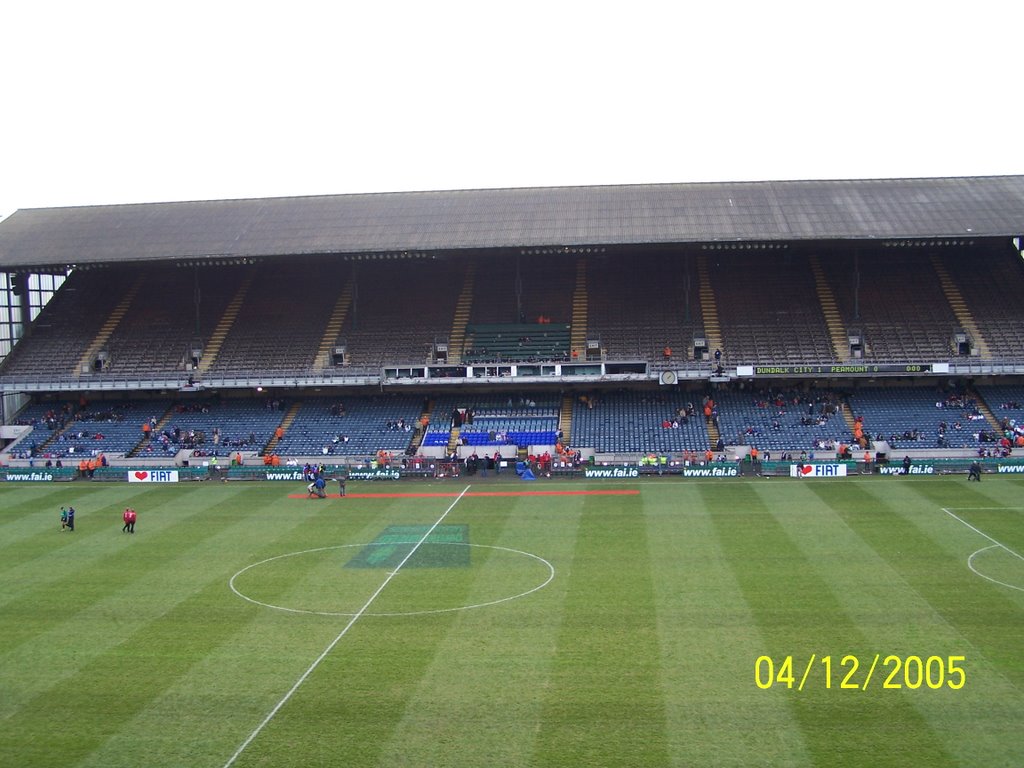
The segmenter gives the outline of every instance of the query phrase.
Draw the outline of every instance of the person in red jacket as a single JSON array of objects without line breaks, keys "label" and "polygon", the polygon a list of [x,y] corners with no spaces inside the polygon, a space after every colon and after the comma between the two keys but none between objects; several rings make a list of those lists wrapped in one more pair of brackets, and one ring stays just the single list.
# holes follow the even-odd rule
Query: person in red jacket
[{"label": "person in red jacket", "polygon": [[129,522],[130,518],[131,508],[125,508],[122,516],[123,522],[122,532],[125,533],[129,532],[130,524]]}]

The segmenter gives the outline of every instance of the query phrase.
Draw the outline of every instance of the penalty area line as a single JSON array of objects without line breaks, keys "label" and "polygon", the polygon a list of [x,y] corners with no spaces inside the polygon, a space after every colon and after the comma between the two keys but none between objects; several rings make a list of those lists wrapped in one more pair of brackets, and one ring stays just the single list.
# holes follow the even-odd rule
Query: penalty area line
[{"label": "penalty area line", "polygon": [[388,573],[385,579],[364,604],[351,618],[342,630],[313,662],[245,740],[225,764],[222,768],[230,768],[244,751],[255,739],[341,640],[361,616],[363,616],[384,589],[431,534],[443,521],[472,486],[467,486],[410,550],[394,569]]},{"label": "penalty area line", "polygon": [[947,508],[941,508],[944,512],[964,525],[990,541],[996,546],[1001,548],[1010,554],[1024,561],[1024,556],[1010,548],[971,524],[961,518],[952,512]]}]

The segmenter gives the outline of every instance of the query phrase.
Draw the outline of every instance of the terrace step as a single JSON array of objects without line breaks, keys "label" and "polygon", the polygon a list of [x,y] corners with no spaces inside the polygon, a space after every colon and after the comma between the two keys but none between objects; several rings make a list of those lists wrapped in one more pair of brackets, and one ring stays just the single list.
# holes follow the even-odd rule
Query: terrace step
[{"label": "terrace step", "polygon": [[471,260],[467,263],[464,275],[463,285],[457,301],[448,342],[448,363],[461,363],[464,348],[467,328],[471,313],[474,293],[476,262]]},{"label": "terrace step", "polygon": [[107,343],[120,324],[144,282],[144,277],[139,276],[134,282],[108,317],[87,349],[80,359],[72,375],[78,376],[86,369],[91,370],[96,357]]},{"label": "terrace step", "polygon": [[[295,420],[302,406],[302,401],[297,401],[292,403],[282,420],[279,426],[283,433],[287,432]],[[274,434],[267,443],[263,451],[264,455],[272,452],[280,441],[276,433],[276,429]]]},{"label": "terrace step", "polygon": [[332,356],[332,348],[337,342],[352,301],[354,281],[354,277],[350,277],[343,288],[336,302],[326,326],[319,346],[314,365],[314,370],[321,371],[327,368],[330,364]]},{"label": "terrace step", "polygon": [[700,253],[697,257],[697,268],[699,287],[699,298],[704,325],[705,338],[711,351],[721,350],[724,358],[726,350],[723,344],[715,294],[711,284],[706,254]]},{"label": "terrace step", "polygon": [[930,258],[948,303],[957,319],[958,324],[968,332],[977,346],[980,358],[991,359],[990,349],[962,294],[943,264],[939,256],[932,254]]},{"label": "terrace step", "polygon": [[834,295],[818,259],[815,254],[810,254],[809,261],[815,282],[818,300],[825,318],[833,353],[835,359],[844,362],[848,362],[850,358],[848,337],[840,315]]},{"label": "terrace step", "polygon": [[203,350],[203,354],[197,369],[200,374],[205,373],[213,364],[224,342],[240,311],[255,276],[255,272],[250,272],[242,279],[234,296],[228,305]]},{"label": "terrace step", "polygon": [[572,298],[572,310],[570,344],[570,349],[576,354],[578,359],[585,359],[585,346],[587,338],[588,306],[586,263],[585,259],[581,258],[576,263],[576,282]]}]

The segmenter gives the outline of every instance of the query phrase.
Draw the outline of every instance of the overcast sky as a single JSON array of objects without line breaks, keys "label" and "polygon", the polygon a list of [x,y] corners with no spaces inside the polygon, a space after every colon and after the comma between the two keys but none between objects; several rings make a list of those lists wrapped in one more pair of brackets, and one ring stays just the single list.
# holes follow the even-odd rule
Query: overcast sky
[{"label": "overcast sky", "polygon": [[96,2],[8,3],[0,17],[0,218],[19,208],[161,201],[442,189],[669,182],[1024,174],[1024,89],[1021,84],[1024,4],[1008,0],[963,2],[631,2],[332,2]]}]

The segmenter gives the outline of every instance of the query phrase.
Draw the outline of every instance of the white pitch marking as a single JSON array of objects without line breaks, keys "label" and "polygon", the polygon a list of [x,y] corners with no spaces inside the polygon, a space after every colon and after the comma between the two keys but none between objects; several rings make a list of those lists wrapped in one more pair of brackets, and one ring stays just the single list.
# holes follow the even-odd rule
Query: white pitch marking
[{"label": "white pitch marking", "polygon": [[[414,616],[435,614],[476,609],[495,605],[524,597],[543,588],[553,580],[555,575],[555,568],[549,561],[535,554],[502,546],[464,543],[460,542],[440,542],[436,545],[488,548],[520,555],[536,560],[548,568],[548,575],[545,581],[526,591],[486,602],[445,608],[398,612],[365,612],[363,616],[385,617]],[[354,614],[349,611],[319,611],[308,609],[292,608],[264,602],[246,595],[235,586],[235,580],[244,573],[263,564],[277,560],[323,551],[346,548],[364,548],[370,546],[389,546],[385,544],[351,544],[322,547],[275,556],[249,565],[234,574],[229,581],[229,587],[235,595],[253,604],[268,608],[291,613],[327,616],[341,616],[348,617]]]},{"label": "white pitch marking", "polygon": [[1024,556],[1018,553],[984,532],[964,520],[946,508],[942,508],[943,511],[964,525],[990,541],[995,545],[1003,549],[1018,558],[1024,561]]},{"label": "white pitch marking", "polygon": [[995,511],[1007,511],[1012,512],[1024,510],[1024,507],[993,506],[991,507],[976,507],[972,506],[970,507],[962,507],[948,508],[961,511],[968,510]]},{"label": "white pitch marking", "polygon": [[1024,587],[1018,586],[1004,582],[989,576],[974,567],[973,561],[976,556],[984,552],[997,548],[997,545],[991,545],[976,551],[970,555],[967,562],[969,569],[977,575],[996,584],[1020,591],[1024,592]]},{"label": "white pitch marking", "polygon": [[291,688],[273,708],[224,765],[224,768],[230,768],[249,745],[261,732],[277,713],[290,699],[304,682],[347,633],[356,622],[366,611],[392,579],[469,490],[471,486],[467,486],[413,547],[370,597],[359,611],[354,615],[342,630],[306,670]]},{"label": "white pitch marking", "polygon": [[[973,564],[974,557],[983,552],[997,547],[1024,561],[1024,556],[1018,553],[997,540],[961,518],[947,508],[941,508],[944,512],[975,532],[992,542],[992,545],[976,551],[969,556],[967,563],[970,570],[977,575],[991,582],[1023,592],[1024,588],[1003,582],[988,576],[976,569]],[[1006,508],[997,507],[987,508],[980,507],[976,508],[959,508],[963,509],[984,509],[1001,510]]]}]

